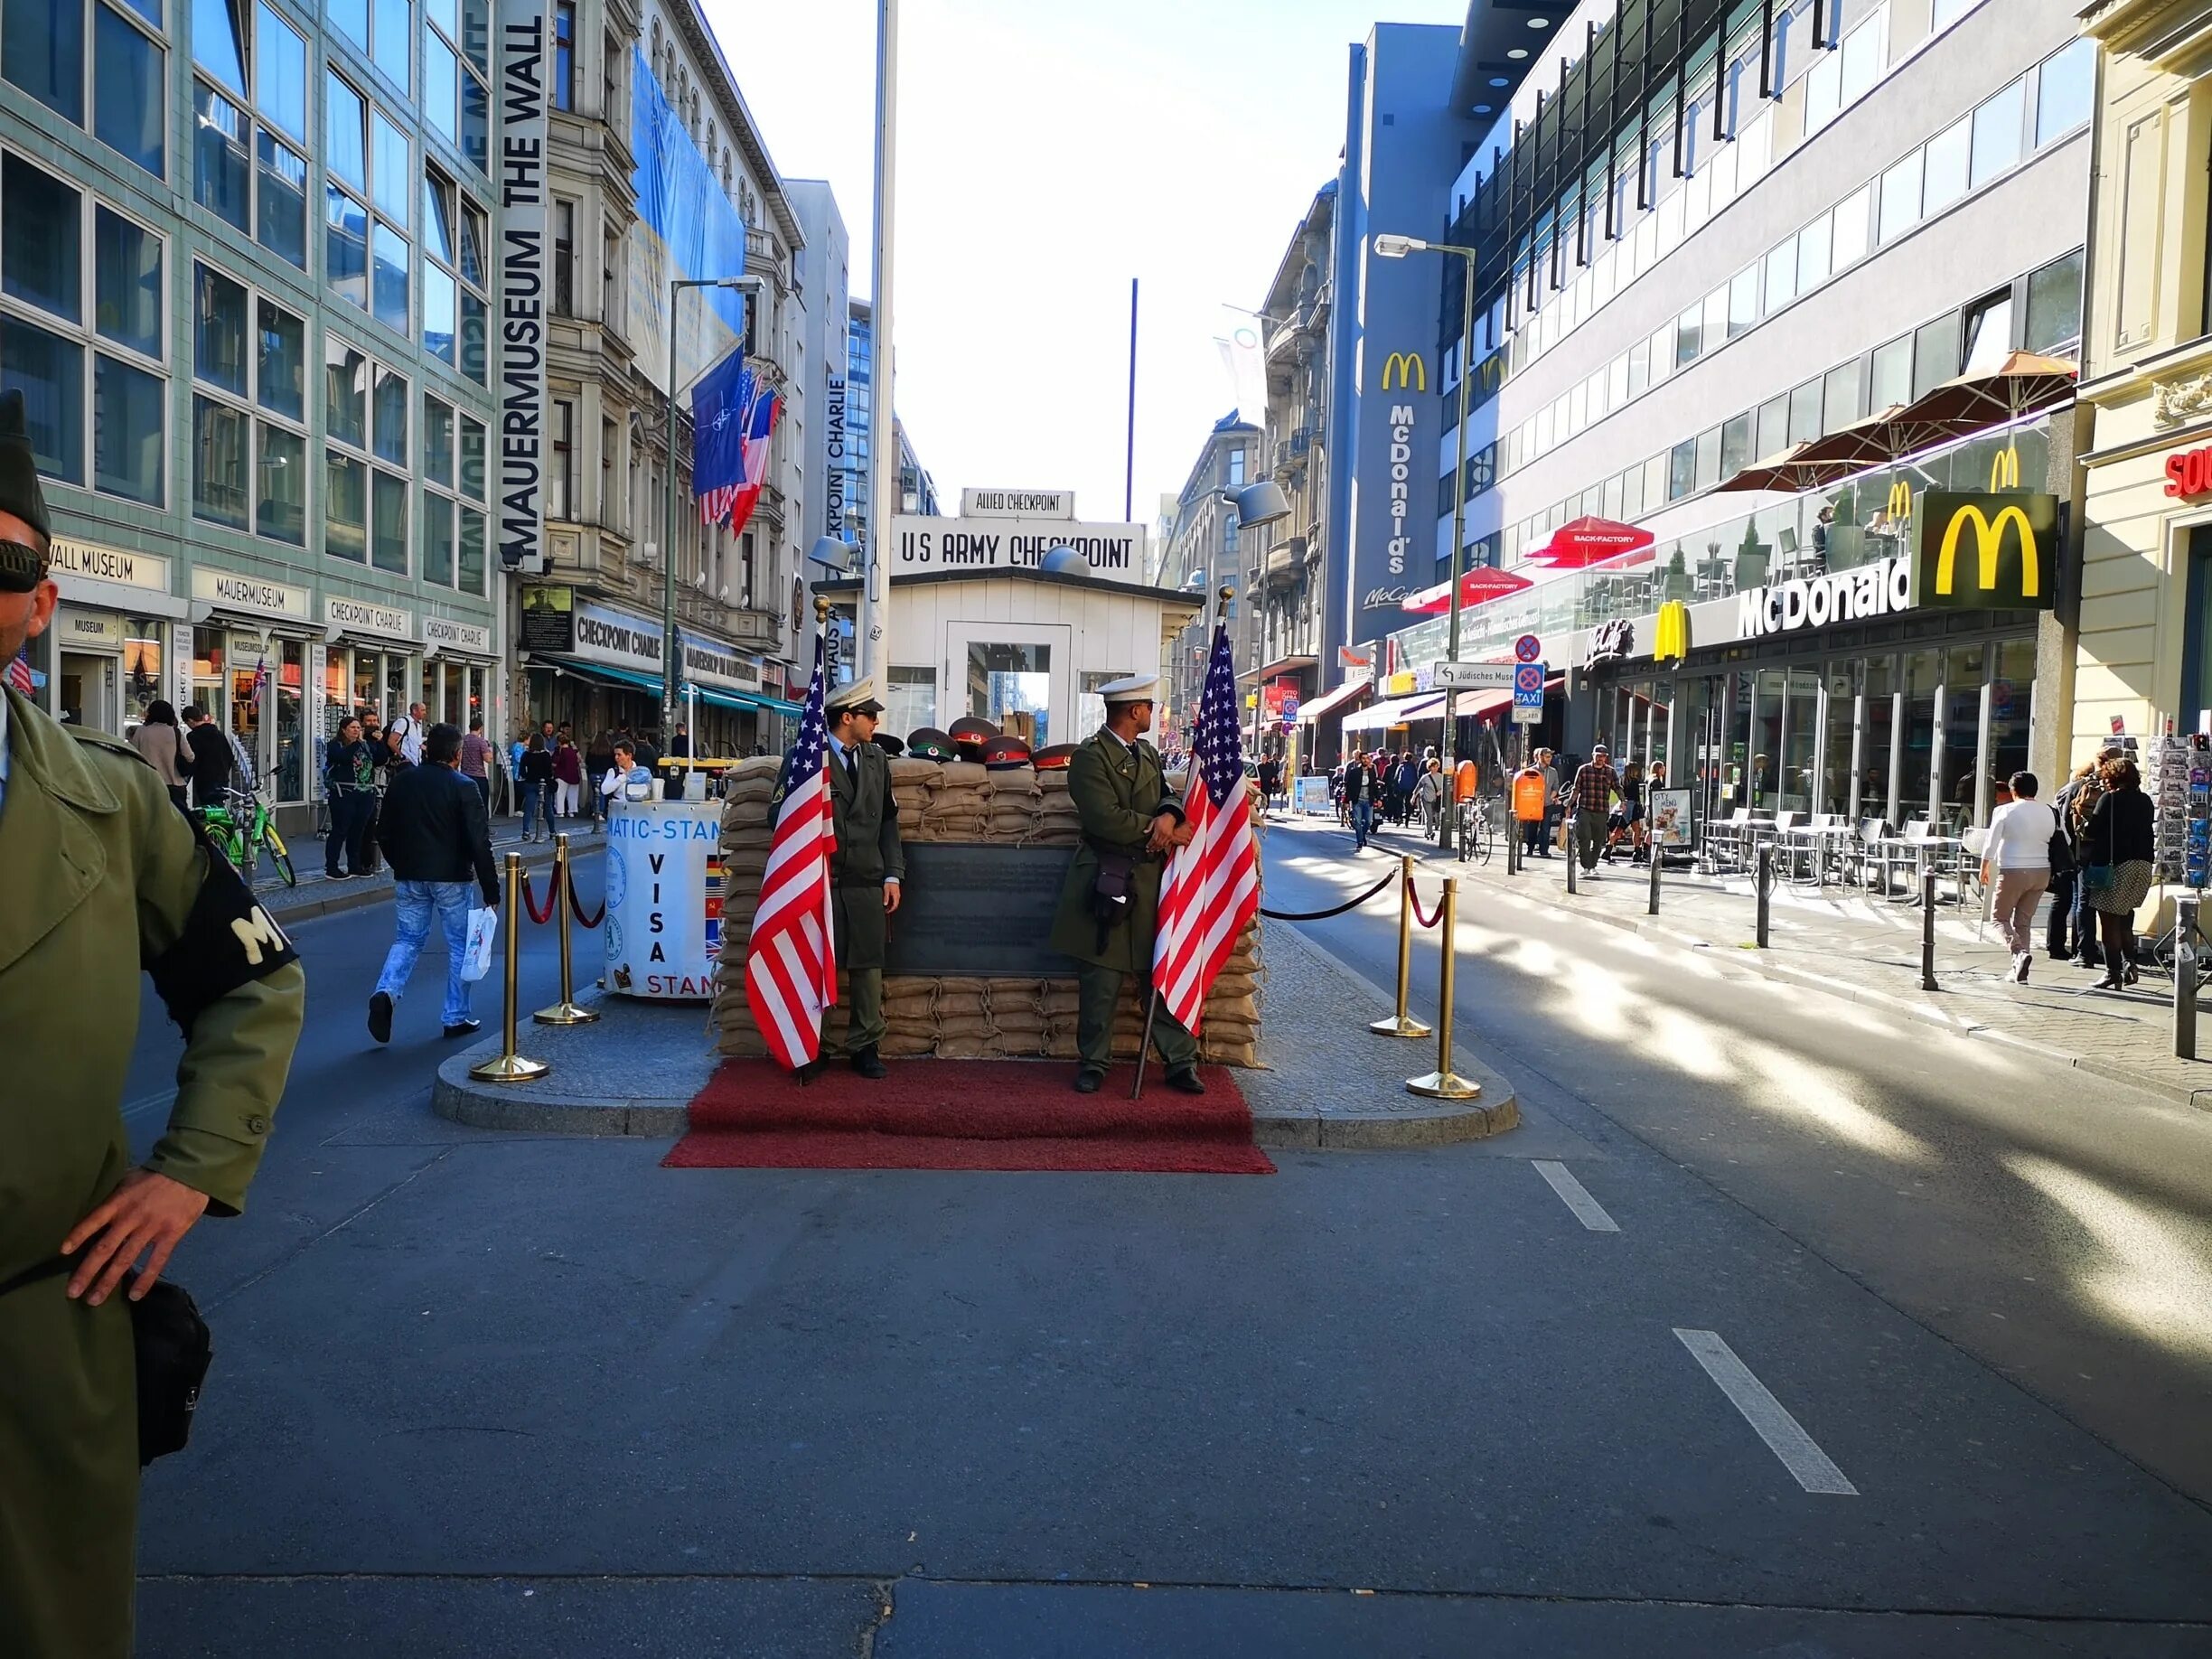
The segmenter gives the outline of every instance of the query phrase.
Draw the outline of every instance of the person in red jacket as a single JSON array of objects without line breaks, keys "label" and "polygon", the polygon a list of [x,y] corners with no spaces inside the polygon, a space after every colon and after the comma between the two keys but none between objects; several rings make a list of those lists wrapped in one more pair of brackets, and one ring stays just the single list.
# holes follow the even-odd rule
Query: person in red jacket
[{"label": "person in red jacket", "polygon": [[584,773],[582,756],[565,729],[559,736],[553,757],[553,769],[557,788],[556,808],[559,815],[573,819],[579,813]]}]

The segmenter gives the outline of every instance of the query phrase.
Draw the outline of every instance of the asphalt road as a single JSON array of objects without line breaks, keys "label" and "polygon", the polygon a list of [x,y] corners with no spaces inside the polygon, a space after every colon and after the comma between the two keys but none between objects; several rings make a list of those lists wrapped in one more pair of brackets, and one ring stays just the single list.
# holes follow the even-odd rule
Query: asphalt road
[{"label": "asphalt road", "polygon": [[[381,908],[303,924],[314,1023],[248,1215],[197,1230],[176,1270],[210,1308],[219,1354],[192,1448],[147,1477],[139,1645],[144,1654],[1003,1655],[1731,1654],[2168,1655],[2212,1654],[2212,1482],[2205,1479],[2207,1120],[2069,1077],[2048,1088],[2008,1056],[1539,913],[1466,923],[1461,1027],[1522,1089],[1525,1126],[1495,1142],[1415,1154],[1281,1154],[1274,1178],[660,1170],[662,1143],[500,1137],[429,1117],[436,998],[426,977],[388,1051],[368,1043],[361,1016],[389,928]],[[1344,839],[1273,832],[1270,902],[1305,909],[1354,880]],[[1343,1007],[1269,1010],[1341,1026],[1344,1088],[1391,1088],[1426,1060],[1363,1031],[1367,997],[1348,986]],[[1392,920],[1378,911],[1310,930],[1371,979],[1392,970]],[[550,998],[549,961],[533,929],[524,1004]],[[166,1033],[144,1032],[138,1074],[158,1080]]]}]

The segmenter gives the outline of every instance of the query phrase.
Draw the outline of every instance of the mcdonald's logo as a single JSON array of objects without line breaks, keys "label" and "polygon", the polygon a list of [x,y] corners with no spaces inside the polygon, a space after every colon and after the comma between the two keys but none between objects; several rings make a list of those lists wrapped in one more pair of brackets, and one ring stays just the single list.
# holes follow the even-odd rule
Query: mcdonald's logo
[{"label": "mcdonald's logo", "polygon": [[1991,493],[2018,490],[2020,481],[2020,462],[2016,445],[2009,445],[1992,458],[1989,487]]},{"label": "mcdonald's logo", "polygon": [[[1912,575],[1912,600],[1916,605],[1943,608],[2050,608],[2053,599],[2057,533],[2057,497],[2046,494],[1930,492],[1925,493]],[[1973,554],[1968,584],[1959,580],[1960,553],[1971,535]],[[2017,544],[2018,558],[2007,556]]]},{"label": "mcdonald's logo", "polygon": [[1393,351],[1385,359],[1380,389],[1386,392],[1393,389],[1393,378],[1399,389],[1410,388],[1426,394],[1426,376],[1424,361],[1419,353]]},{"label": "mcdonald's logo", "polygon": [[1907,481],[1900,479],[1892,483],[1887,503],[1887,517],[1892,520],[1902,520],[1910,517],[1912,502],[1910,485]]},{"label": "mcdonald's logo", "polygon": [[1654,622],[1654,661],[1679,661],[1686,658],[1691,643],[1689,608],[1684,601],[1672,600],[1663,604]]}]

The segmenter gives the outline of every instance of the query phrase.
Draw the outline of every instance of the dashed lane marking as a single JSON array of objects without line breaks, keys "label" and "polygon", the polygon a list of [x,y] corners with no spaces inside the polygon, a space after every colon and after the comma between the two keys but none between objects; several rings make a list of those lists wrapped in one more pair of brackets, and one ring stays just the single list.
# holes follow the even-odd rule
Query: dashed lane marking
[{"label": "dashed lane marking", "polygon": [[1586,1229],[1597,1233],[1619,1233],[1618,1225],[1563,1163],[1551,1160],[1532,1160],[1536,1171],[1552,1189]]},{"label": "dashed lane marking", "polygon": [[1817,1495],[1858,1495],[1858,1490],[1795,1419],[1714,1331],[1675,1328],[1673,1333],[1806,1492]]}]

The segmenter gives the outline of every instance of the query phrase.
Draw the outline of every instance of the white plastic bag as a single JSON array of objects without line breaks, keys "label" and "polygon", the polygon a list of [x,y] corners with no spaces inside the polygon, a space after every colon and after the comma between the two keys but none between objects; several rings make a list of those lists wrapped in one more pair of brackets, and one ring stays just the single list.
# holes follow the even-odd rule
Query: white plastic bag
[{"label": "white plastic bag", "polygon": [[464,980],[472,982],[483,979],[491,970],[497,934],[498,913],[494,908],[480,907],[470,911],[467,940],[462,974]]}]

